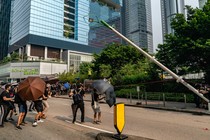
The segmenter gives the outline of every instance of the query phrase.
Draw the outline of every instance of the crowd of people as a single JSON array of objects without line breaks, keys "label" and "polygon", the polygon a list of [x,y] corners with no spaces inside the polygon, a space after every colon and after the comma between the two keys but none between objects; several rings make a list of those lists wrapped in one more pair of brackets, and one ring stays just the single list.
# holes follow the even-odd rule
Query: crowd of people
[{"label": "crowd of people", "polygon": [[[14,86],[11,85],[11,84],[7,84],[4,86],[4,90],[1,86],[0,89],[2,90],[0,96],[0,127],[4,127],[4,123],[7,122],[11,121],[15,121],[13,118],[13,114],[16,115],[17,115],[16,106],[18,106],[19,110],[19,115],[16,122],[16,128],[18,129],[22,129],[21,125],[23,125],[28,124],[24,121],[28,111],[27,102],[27,101],[22,100],[20,96],[17,93],[18,85]],[[46,118],[46,113],[49,108],[49,103],[48,105],[47,100],[51,91],[50,92],[50,87],[46,87],[45,93],[37,100],[33,101],[29,101],[31,102],[31,106],[34,106],[34,110],[38,111],[37,112],[34,119],[33,126],[37,126],[37,122],[43,122],[43,120],[41,120]],[[29,111],[31,111],[30,108]],[[8,117],[9,115],[9,119]]]},{"label": "crowd of people", "polygon": [[[0,123],[0,127],[4,127],[4,123],[9,121],[13,121],[14,123],[13,115],[20,115],[17,117],[16,124],[16,128],[18,129],[22,129],[21,125],[23,125],[27,124],[25,120],[25,119],[27,115],[28,111],[35,111],[37,112],[32,123],[32,126],[37,126],[39,122],[44,122],[43,119],[46,119],[47,115],[46,115],[49,108],[49,105],[47,100],[52,96],[58,96],[62,94],[69,95],[73,102],[72,102],[71,106],[73,117],[72,123],[76,122],[77,113],[78,109],[81,111],[81,123],[84,123],[85,115],[85,106],[84,102],[85,94],[87,91],[84,87],[83,84],[73,84],[71,85],[67,82],[62,84],[62,83],[57,82],[56,84],[46,84],[46,89],[44,94],[36,100],[35,101],[26,101],[22,100],[18,93],[17,95],[18,89],[18,84],[14,86],[10,84],[5,84],[4,89],[0,87],[1,91],[0,92]],[[101,123],[101,112],[99,104],[99,100],[101,100],[105,97],[101,97],[97,94],[97,90],[94,88],[89,88],[88,91],[92,93],[91,96],[92,98],[91,105],[94,113],[93,118],[93,124],[97,124]],[[16,106],[19,108],[19,113],[17,113]],[[31,105],[27,106],[27,102]]]}]

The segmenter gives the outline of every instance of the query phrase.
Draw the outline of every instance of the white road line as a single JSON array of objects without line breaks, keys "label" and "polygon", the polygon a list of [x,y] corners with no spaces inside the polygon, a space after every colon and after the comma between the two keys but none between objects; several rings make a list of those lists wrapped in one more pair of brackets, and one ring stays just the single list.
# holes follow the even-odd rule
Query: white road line
[{"label": "white road line", "polygon": [[[82,124],[76,123],[75,121],[75,124],[80,126],[92,129],[97,130],[103,132],[109,133],[113,134],[113,132],[101,129],[89,126]],[[65,120],[66,122],[71,123],[73,123],[67,120]]]}]

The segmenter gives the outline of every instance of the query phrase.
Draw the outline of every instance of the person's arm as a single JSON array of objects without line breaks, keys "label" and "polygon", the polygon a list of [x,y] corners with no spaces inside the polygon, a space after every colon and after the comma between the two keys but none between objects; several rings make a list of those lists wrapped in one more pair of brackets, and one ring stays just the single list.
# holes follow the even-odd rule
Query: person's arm
[{"label": "person's arm", "polygon": [[43,100],[47,100],[49,98],[47,97],[46,97],[43,93]]},{"label": "person's arm", "polygon": [[3,100],[6,101],[12,101],[13,103],[14,99],[12,98],[8,98],[5,96],[3,96]]},{"label": "person's arm", "polygon": [[101,100],[105,98],[105,96],[102,96],[102,98],[99,94],[98,99],[99,100]]}]

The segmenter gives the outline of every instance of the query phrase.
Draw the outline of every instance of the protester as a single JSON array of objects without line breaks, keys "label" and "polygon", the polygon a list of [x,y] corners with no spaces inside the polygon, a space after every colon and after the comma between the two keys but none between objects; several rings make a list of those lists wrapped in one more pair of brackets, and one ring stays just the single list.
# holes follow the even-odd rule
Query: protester
[{"label": "protester", "polygon": [[[7,120],[14,121],[14,119],[12,117],[14,112],[16,116],[17,115],[16,108],[14,104],[14,102],[9,101],[10,107],[11,109],[9,113],[9,119]],[[17,89],[16,87],[12,87],[9,92],[10,96],[10,98],[15,98],[15,96]]]},{"label": "protester", "polygon": [[34,100],[35,109],[37,110],[37,114],[35,115],[35,119],[33,123],[33,126],[37,126],[38,124],[38,122],[45,122],[39,118],[41,118],[42,115],[43,117],[43,106],[42,99],[43,101],[43,96],[40,97],[40,98],[35,101]]},{"label": "protester", "polygon": [[99,100],[105,99],[103,98],[105,97],[99,98],[99,94],[97,94],[97,91],[94,87],[93,92],[91,95],[92,98],[91,105],[94,112],[94,118],[93,123],[96,124],[101,123],[101,112],[99,104]]},{"label": "protester", "polygon": [[16,128],[21,129],[23,129],[19,126],[22,124],[23,126],[25,124],[24,119],[26,115],[27,109],[26,101],[24,101],[20,98],[18,94],[17,93],[16,98],[15,96],[19,109],[19,115],[17,123]]},{"label": "protester", "polygon": [[80,85],[75,91],[74,89],[73,100],[72,108],[73,112],[73,119],[72,123],[75,123],[76,119],[77,112],[78,108],[80,108],[81,114],[81,123],[85,122],[84,121],[84,112],[85,114],[84,105],[84,101],[83,99],[84,95],[84,91],[82,85]]},{"label": "protester", "polygon": [[2,105],[4,106],[1,107],[1,111],[3,115],[2,117],[1,115],[0,121],[1,119],[0,124],[2,126],[3,126],[3,122],[8,122],[7,117],[9,113],[10,110],[12,109],[10,104],[9,101],[15,102],[14,101],[14,99],[12,98],[10,98],[9,91],[11,87],[11,86],[12,85],[9,84],[5,85],[5,90],[1,93],[0,97],[2,101],[1,104]]},{"label": "protester", "polygon": [[2,102],[3,102],[3,98],[2,98],[1,94],[3,91],[3,90],[0,86],[0,112],[1,110],[0,115],[0,127],[4,127],[3,123],[4,109]]},{"label": "protester", "polygon": [[41,118],[45,119],[46,118],[46,114],[49,108],[49,104],[48,104],[47,100],[49,96],[50,91],[51,92],[49,87],[46,87],[45,94],[44,92],[43,98],[43,102],[42,100],[44,107],[43,105],[44,108],[43,113],[41,117]]}]

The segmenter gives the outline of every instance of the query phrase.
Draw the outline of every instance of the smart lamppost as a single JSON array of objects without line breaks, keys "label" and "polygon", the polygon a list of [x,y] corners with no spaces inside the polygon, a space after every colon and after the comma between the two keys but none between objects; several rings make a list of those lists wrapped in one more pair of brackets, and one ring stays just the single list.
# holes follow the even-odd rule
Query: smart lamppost
[{"label": "smart lamppost", "polygon": [[21,80],[23,77],[22,78],[23,73],[22,75],[23,71],[22,70],[23,60],[24,50],[24,46],[14,44],[16,45],[13,45],[20,48],[21,62],[20,71],[19,69],[20,77],[19,78],[21,82]]},{"label": "smart lamppost", "polygon": [[[199,91],[192,86],[182,79],[182,77],[177,75],[158,61],[152,56],[150,55],[138,46],[135,44],[130,40],[124,36],[111,26],[109,24],[102,20],[101,20],[97,21],[97,22],[103,25],[115,33],[127,42],[138,50],[146,57],[152,62],[159,66],[162,69],[168,73],[175,79],[176,79],[177,83],[181,83],[182,84],[190,90],[201,98],[208,103],[208,109],[210,112],[210,102],[208,98],[207,100],[207,98],[202,95],[204,94],[199,93]],[[89,19],[89,21],[94,21],[93,19]]]}]

